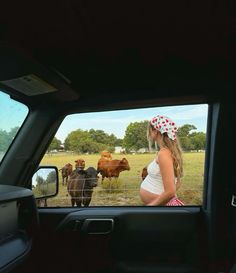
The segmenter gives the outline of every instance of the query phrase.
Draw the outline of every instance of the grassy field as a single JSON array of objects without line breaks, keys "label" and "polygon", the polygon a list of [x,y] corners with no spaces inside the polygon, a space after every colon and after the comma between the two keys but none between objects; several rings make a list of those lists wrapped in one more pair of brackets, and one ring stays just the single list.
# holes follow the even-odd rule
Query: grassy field
[{"label": "grassy field", "polygon": [[[139,196],[139,191],[141,180],[141,176],[142,168],[150,163],[154,159],[155,155],[153,154],[138,154],[134,155],[125,155],[132,170],[122,172],[117,182],[119,188],[115,189],[109,190],[109,181],[105,179],[104,182],[106,189],[101,184],[101,177],[99,180],[98,186],[94,190],[92,200],[89,206],[113,206],[111,205],[119,206],[130,205],[128,206],[142,205]],[[205,153],[184,153],[184,176],[182,180],[182,186],[178,192],[178,197],[187,205],[201,205],[202,201],[204,164]],[[41,163],[43,165],[55,165],[59,169],[67,163],[74,165],[74,161],[79,158],[83,158],[86,163],[86,168],[91,166],[96,168],[100,155],[81,155],[83,156],[64,154],[55,154],[53,155],[45,155]],[[67,192],[66,186],[62,186],[61,172],[59,173],[60,178],[59,193],[55,198],[48,199],[48,206],[71,206],[70,199]],[[122,159],[123,155],[113,155],[113,159]]]}]

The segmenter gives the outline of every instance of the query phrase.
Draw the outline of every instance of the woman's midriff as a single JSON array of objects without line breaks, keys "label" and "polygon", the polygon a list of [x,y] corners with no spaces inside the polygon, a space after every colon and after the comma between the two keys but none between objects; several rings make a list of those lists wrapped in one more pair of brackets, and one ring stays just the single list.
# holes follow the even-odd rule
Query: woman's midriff
[{"label": "woman's midriff", "polygon": [[152,201],[160,195],[156,194],[155,194],[148,191],[142,188],[140,188],[140,197],[143,203],[146,204],[150,203]]}]

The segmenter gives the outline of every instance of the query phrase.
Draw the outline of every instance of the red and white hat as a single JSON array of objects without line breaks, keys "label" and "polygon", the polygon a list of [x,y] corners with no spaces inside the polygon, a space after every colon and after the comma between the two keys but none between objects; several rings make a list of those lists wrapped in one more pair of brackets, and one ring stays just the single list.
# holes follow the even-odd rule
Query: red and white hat
[{"label": "red and white hat", "polygon": [[158,115],[154,117],[153,117],[150,123],[156,129],[162,133],[160,134],[167,133],[168,137],[172,140],[176,140],[176,135],[178,128],[173,120],[172,121],[169,117],[162,115]]}]

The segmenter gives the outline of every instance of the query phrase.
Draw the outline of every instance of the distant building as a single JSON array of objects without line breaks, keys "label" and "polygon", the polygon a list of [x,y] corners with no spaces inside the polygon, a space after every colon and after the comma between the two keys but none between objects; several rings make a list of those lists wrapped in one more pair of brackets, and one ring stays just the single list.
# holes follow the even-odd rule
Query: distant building
[{"label": "distant building", "polygon": [[139,148],[141,149],[137,150],[137,153],[143,153],[141,154],[145,153],[148,153],[149,151],[149,149],[147,148]]},{"label": "distant building", "polygon": [[64,152],[65,151],[64,146],[65,145],[61,144],[59,150],[57,151],[62,152]]},{"label": "distant building", "polygon": [[119,154],[124,152],[126,150],[120,146],[116,146],[115,149],[114,153]]}]

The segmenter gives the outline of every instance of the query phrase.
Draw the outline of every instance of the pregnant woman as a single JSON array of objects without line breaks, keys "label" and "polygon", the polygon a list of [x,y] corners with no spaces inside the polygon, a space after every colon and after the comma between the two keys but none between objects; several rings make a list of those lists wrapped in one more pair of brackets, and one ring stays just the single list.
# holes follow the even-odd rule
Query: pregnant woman
[{"label": "pregnant woman", "polygon": [[158,115],[149,122],[147,134],[149,141],[156,142],[160,149],[156,157],[148,166],[147,170],[148,174],[141,184],[140,193],[141,199],[145,205],[154,206],[181,206],[185,204],[177,198],[176,192],[180,186],[181,182],[180,180],[183,175],[183,165],[181,148],[177,138],[177,126],[169,117]]}]

